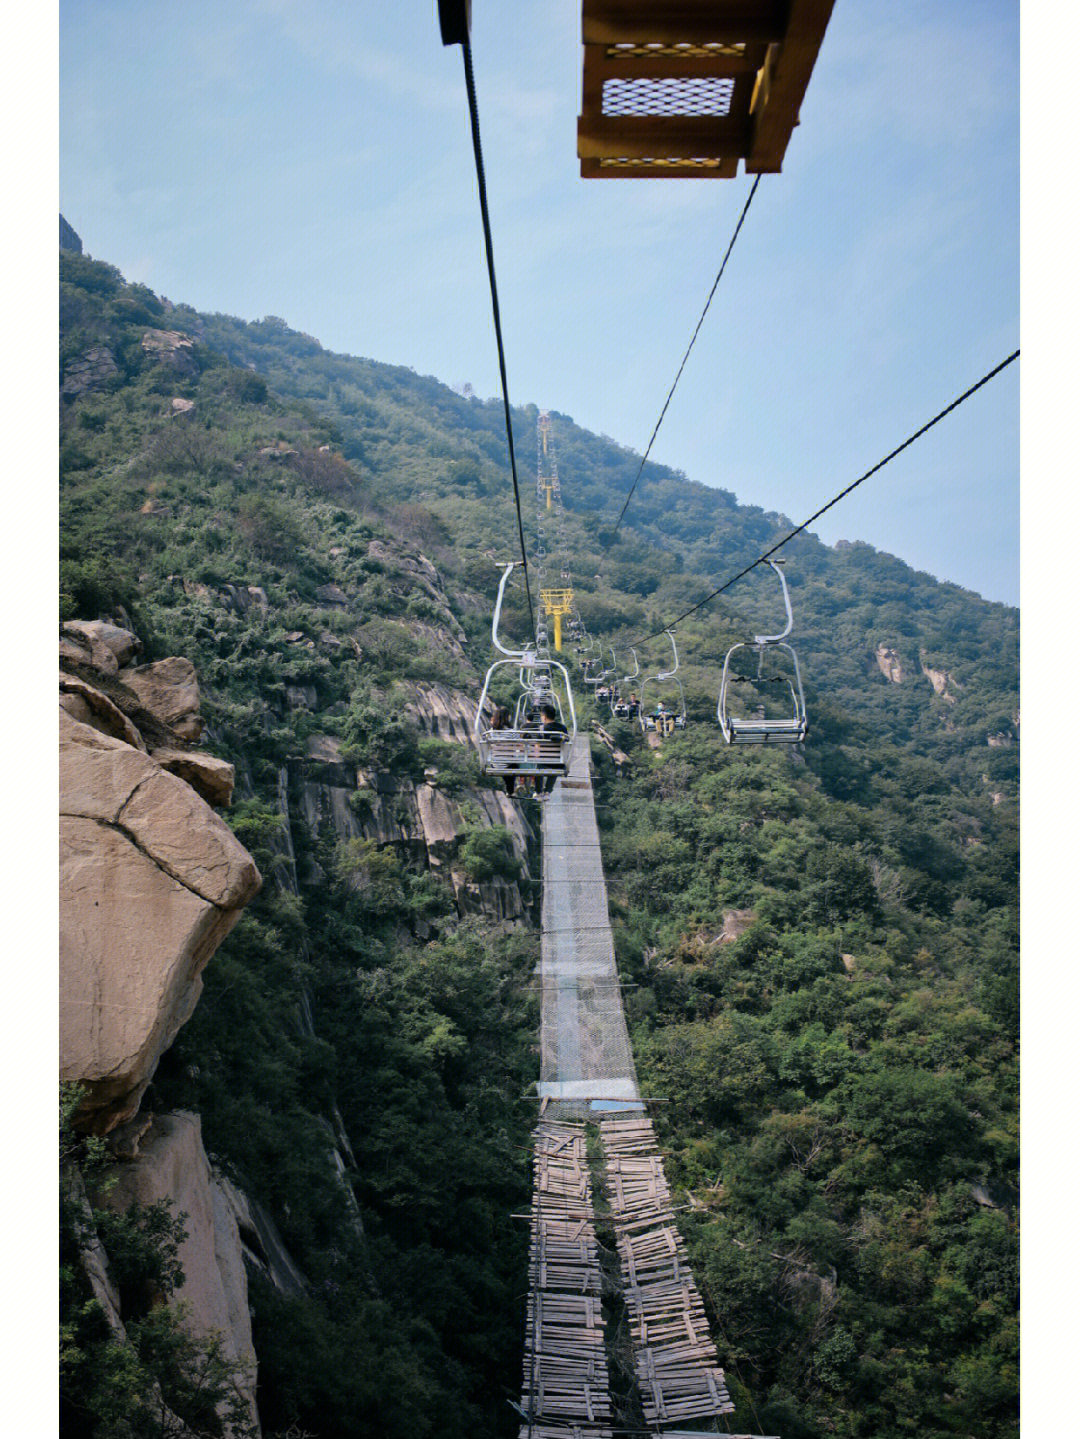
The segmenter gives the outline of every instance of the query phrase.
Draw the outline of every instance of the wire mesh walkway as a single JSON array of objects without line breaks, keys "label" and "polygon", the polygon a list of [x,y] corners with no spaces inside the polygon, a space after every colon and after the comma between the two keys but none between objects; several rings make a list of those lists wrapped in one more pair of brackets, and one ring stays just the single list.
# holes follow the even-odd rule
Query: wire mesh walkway
[{"label": "wire mesh walkway", "polygon": [[545,1116],[568,1118],[622,1110],[643,1111],[623,1012],[589,770],[589,740],[580,734],[575,742],[569,773],[545,802],[543,820],[543,856],[541,1060],[540,1094]]}]

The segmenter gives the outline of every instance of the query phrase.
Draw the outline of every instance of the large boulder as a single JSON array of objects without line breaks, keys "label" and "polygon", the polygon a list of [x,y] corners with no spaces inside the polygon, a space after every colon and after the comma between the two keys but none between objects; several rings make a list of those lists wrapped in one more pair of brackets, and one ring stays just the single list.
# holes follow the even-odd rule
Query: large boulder
[{"label": "large boulder", "polygon": [[184,1306],[186,1330],[204,1340],[218,1337],[223,1355],[235,1368],[237,1386],[257,1435],[259,1422],[255,1404],[256,1358],[252,1342],[247,1283],[232,1187],[227,1191],[212,1172],[202,1143],[200,1118],[193,1113],[156,1115],[135,1161],[114,1165],[101,1202],[121,1211],[134,1203],[147,1207],[167,1198],[176,1213],[184,1213],[187,1235],[177,1254],[184,1273],[184,1283],[171,1297],[170,1304]]},{"label": "large boulder", "polygon": [[123,681],[135,694],[143,706],[181,738],[192,741],[199,740],[204,724],[199,714],[200,702],[199,688],[194,665],[184,657],[171,657],[149,664],[135,667],[125,672]]},{"label": "large boulder", "polygon": [[163,748],[152,751],[152,759],[164,769],[185,781],[209,804],[216,807],[230,806],[235,785],[235,767],[226,761],[201,752]]},{"label": "large boulder", "polygon": [[[72,657],[81,658],[107,673],[116,673],[117,669],[131,662],[143,648],[140,640],[130,631],[100,619],[90,621],[76,620],[68,621],[62,626],[61,640],[77,648],[68,652]],[[86,655],[78,655],[78,647],[86,648]]]},{"label": "large boulder", "polygon": [[76,676],[61,671],[59,678],[60,702],[62,708],[75,719],[138,749],[146,749],[141,735],[136,727],[111,699],[98,688]]},{"label": "large boulder", "polygon": [[161,769],[148,755],[61,712],[61,1077],[87,1087],[82,1120],[101,1134],[133,1117],[160,1056],[192,1012],[201,990],[200,972],[262,883],[256,866],[228,828],[185,781]]}]

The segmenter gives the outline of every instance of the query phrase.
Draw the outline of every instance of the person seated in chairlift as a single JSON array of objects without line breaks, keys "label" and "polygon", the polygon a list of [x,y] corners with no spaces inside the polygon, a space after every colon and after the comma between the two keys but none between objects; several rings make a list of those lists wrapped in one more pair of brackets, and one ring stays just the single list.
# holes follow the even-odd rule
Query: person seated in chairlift
[{"label": "person seated in chairlift", "polygon": [[[511,716],[509,710],[504,706],[496,705],[493,710],[490,726],[492,731],[511,729]],[[524,783],[519,776],[508,774],[503,777],[507,794],[513,798],[516,789]]]},{"label": "person seated in chairlift", "polygon": [[[559,720],[555,707],[549,703],[545,703],[541,708],[541,730],[545,735],[556,736],[569,734],[566,726]],[[537,799],[550,794],[554,787],[557,776],[553,775],[537,776],[535,784]]]}]

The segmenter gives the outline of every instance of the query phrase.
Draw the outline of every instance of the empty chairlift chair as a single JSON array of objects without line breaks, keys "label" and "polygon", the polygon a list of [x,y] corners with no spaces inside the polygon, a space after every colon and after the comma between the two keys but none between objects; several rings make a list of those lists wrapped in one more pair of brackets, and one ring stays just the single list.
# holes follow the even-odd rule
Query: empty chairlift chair
[{"label": "empty chairlift chair", "polygon": [[[505,589],[514,564],[508,562],[500,582],[492,626],[493,645],[507,658],[495,661],[487,672],[473,723],[483,774],[503,777],[559,777],[567,775],[576,729],[576,716],[568,672],[561,663],[538,655],[535,650],[510,650],[501,643],[498,630]],[[493,728],[486,712],[492,683],[500,671],[517,668],[519,690],[509,728]],[[553,707],[560,722],[567,726],[567,733],[545,731],[540,723],[540,710],[547,703]]]},{"label": "empty chairlift chair", "polygon": [[[730,648],[725,658],[718,701],[717,715],[725,741],[730,744],[794,744],[804,741],[808,729],[805,700],[796,652],[786,640],[793,627],[792,607],[781,561],[768,560],[768,564],[780,579],[787,619],[785,629],[774,635],[756,635],[752,642],[740,642]],[[756,673],[746,673],[735,658],[741,650],[756,656]],[[745,713],[749,700],[755,712]],[[783,711],[769,715],[769,709]],[[767,667],[777,673],[766,673]]]}]

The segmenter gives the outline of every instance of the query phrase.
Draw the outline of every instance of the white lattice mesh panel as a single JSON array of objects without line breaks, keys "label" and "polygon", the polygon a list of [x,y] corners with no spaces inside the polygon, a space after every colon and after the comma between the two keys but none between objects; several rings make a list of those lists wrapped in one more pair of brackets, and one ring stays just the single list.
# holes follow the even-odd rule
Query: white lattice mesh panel
[{"label": "white lattice mesh panel", "polygon": [[719,160],[711,157],[689,158],[672,157],[668,158],[649,158],[603,157],[598,162],[601,168],[617,170],[621,169],[637,171],[662,168],[666,169],[675,167],[688,170],[706,170],[719,168]]},{"label": "white lattice mesh panel", "polygon": [[745,45],[741,43],[709,42],[699,44],[688,42],[678,42],[671,44],[660,42],[630,43],[622,42],[606,46],[605,55],[609,59],[669,58],[692,59],[704,59],[724,57],[741,57],[745,52]]},{"label": "white lattice mesh panel", "polygon": [[726,116],[729,112],[735,81],[730,77],[680,77],[661,78],[616,78],[605,80],[602,89],[602,114],[614,116]]}]

